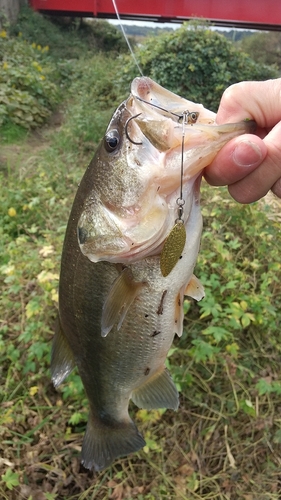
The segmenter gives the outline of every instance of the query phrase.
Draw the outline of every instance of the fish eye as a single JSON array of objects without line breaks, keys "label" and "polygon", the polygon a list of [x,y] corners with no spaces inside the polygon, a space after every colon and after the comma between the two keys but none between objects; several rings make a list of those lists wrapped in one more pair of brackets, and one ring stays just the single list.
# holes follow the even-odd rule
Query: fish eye
[{"label": "fish eye", "polygon": [[190,112],[188,116],[188,122],[191,123],[196,123],[197,119],[198,119],[199,113],[197,112]]},{"label": "fish eye", "polygon": [[120,137],[119,133],[117,129],[116,129],[109,131],[105,136],[104,141],[105,149],[109,152],[114,152],[117,148],[120,142]]}]

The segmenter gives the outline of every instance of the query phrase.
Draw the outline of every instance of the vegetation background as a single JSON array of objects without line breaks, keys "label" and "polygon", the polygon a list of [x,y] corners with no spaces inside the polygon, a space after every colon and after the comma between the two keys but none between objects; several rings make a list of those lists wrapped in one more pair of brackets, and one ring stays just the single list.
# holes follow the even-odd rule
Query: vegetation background
[{"label": "vegetation background", "polygon": [[[50,349],[56,315],[60,257],[66,223],[77,185],[104,131],[114,109],[129,92],[129,83],[137,73],[128,55],[120,32],[105,21],[63,24],[23,9],[17,24],[0,30],[0,175],[1,179],[0,276],[1,280],[0,381],[1,408],[0,421],[0,498],[12,500],[136,499],[281,500],[281,369],[280,296],[281,266],[280,203],[272,197],[248,206],[237,205],[225,190],[202,185],[204,231],[196,273],[205,286],[206,298],[198,304],[186,299],[183,337],[175,340],[166,362],[181,393],[179,412],[130,409],[148,443],[143,451],[115,462],[109,469],[95,475],[81,467],[79,457],[87,418],[88,406],[78,374],[74,372],[57,392],[52,386],[49,373]],[[233,82],[245,79],[263,79],[278,76],[280,67],[280,34],[263,33],[251,34],[235,42],[205,26],[190,23],[179,29],[139,39],[135,51],[143,71],[168,88],[215,110],[224,88]],[[264,57],[256,40],[263,40],[263,50],[273,44],[277,54]],[[252,57],[241,51],[241,47],[248,50]]]}]

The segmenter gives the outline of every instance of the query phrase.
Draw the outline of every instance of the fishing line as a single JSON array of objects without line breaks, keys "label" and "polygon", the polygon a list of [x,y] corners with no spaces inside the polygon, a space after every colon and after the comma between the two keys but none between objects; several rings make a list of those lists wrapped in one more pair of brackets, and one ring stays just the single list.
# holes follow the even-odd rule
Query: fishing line
[{"label": "fishing line", "polygon": [[139,64],[138,63],[128,38],[126,34],[120,17],[115,0],[112,0],[113,5],[115,10],[116,15],[120,25],[120,27],[126,42],[131,53],[133,59],[136,65],[141,76],[144,76]]}]

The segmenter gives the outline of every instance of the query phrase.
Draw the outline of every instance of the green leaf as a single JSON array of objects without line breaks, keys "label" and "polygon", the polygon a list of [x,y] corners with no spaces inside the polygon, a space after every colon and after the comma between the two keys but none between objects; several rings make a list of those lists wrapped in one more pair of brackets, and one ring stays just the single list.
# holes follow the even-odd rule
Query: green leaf
[{"label": "green leaf", "polygon": [[68,421],[70,425],[76,425],[78,424],[85,419],[85,417],[82,413],[78,412],[74,412],[71,416]]},{"label": "green leaf", "polygon": [[256,411],[251,401],[247,399],[245,399],[238,402],[240,403],[240,407],[244,412],[246,414],[254,417],[255,415],[256,417]]},{"label": "green leaf", "polygon": [[281,429],[278,429],[275,433],[273,438],[273,442],[279,444],[281,444]]},{"label": "green leaf", "polygon": [[212,358],[215,353],[218,352],[216,348],[204,341],[199,339],[197,339],[192,341],[193,347],[189,350],[189,354],[194,358],[195,362],[204,362]]},{"label": "green leaf", "polygon": [[6,485],[9,490],[13,490],[14,488],[15,487],[19,485],[19,474],[14,472],[13,472],[11,468],[8,468],[6,472],[1,476]]},{"label": "green leaf", "polygon": [[216,342],[220,342],[221,340],[225,340],[232,337],[232,334],[227,330],[225,328],[214,325],[214,326],[211,325],[202,331],[203,336],[204,335],[211,335],[214,339]]},{"label": "green leaf", "polygon": [[259,395],[270,394],[273,390],[272,383],[267,380],[263,378],[262,378],[257,382],[256,387],[257,391],[258,390]]},{"label": "green leaf", "polygon": [[57,498],[57,494],[56,493],[52,493],[46,492],[44,494],[46,498],[46,500],[55,500]]}]

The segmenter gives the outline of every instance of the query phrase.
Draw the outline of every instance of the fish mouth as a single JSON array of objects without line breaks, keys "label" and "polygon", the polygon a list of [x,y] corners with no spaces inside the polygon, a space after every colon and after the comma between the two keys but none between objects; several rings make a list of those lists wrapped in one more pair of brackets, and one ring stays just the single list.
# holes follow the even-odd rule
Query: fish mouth
[{"label": "fish mouth", "polygon": [[[151,145],[161,152],[165,152],[180,146],[182,139],[183,121],[188,125],[188,129],[184,124],[184,128],[187,132],[192,124],[198,123],[208,125],[214,124],[216,114],[204,108],[203,105],[189,101],[162,87],[148,77],[138,77],[133,80],[131,87],[131,95],[127,101],[126,107],[130,114],[130,117],[126,124],[125,128],[127,137],[133,144],[142,145],[141,135],[145,136]],[[133,128],[128,133],[128,125],[130,121],[138,126]]]},{"label": "fish mouth", "polygon": [[131,87],[131,97],[126,104],[131,116],[130,120],[134,120],[141,132],[158,151],[165,152],[181,147],[183,141],[184,147],[189,149],[203,143],[204,135],[206,141],[212,141],[219,140],[223,134],[225,138],[225,142],[236,135],[244,133],[254,133],[256,129],[256,123],[252,120],[247,120],[234,124],[216,125],[215,120],[217,114],[207,109],[201,104],[195,103],[177,95],[159,85],[148,77],[138,77],[133,80]]}]

